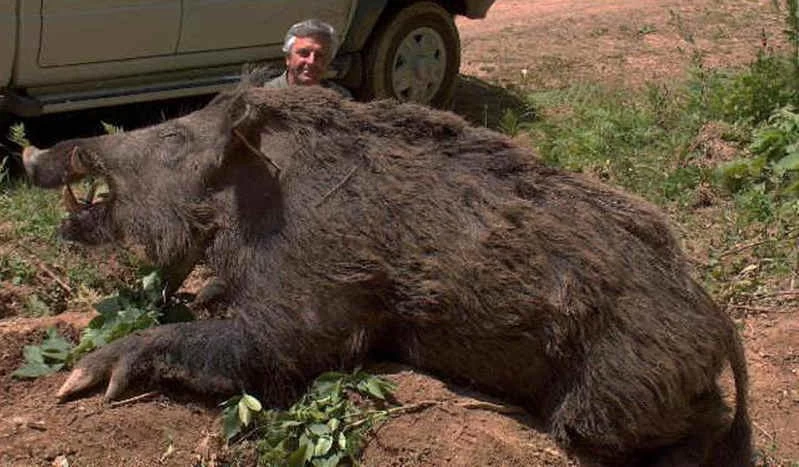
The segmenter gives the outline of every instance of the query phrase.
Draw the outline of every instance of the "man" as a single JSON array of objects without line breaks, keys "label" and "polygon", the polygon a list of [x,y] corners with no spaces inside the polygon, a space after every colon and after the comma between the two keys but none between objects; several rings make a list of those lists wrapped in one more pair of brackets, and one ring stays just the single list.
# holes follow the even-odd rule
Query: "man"
[{"label": "man", "polygon": [[281,75],[265,83],[264,87],[269,88],[280,89],[295,85],[307,86],[314,85],[320,85],[334,90],[346,97],[351,98],[351,93],[345,88],[335,83],[325,80],[324,76],[338,48],[338,39],[334,27],[318,19],[309,19],[293,25],[287,32],[284,43],[283,50],[286,55],[286,71]]}]

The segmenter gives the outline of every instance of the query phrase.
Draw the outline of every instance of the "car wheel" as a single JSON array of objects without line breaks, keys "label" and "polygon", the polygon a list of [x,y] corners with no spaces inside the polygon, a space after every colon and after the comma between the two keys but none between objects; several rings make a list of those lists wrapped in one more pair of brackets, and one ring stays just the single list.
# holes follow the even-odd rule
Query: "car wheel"
[{"label": "car wheel", "polygon": [[396,12],[382,21],[376,28],[367,48],[364,65],[365,81],[360,93],[363,99],[390,98],[427,104],[443,108],[450,104],[453,96],[460,63],[460,44],[458,32],[451,14],[434,2],[417,2]]}]

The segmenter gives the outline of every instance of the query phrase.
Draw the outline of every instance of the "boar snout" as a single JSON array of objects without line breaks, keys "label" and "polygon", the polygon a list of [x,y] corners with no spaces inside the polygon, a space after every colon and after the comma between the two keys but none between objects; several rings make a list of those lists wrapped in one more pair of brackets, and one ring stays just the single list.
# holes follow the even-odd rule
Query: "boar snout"
[{"label": "boar snout", "polygon": [[47,188],[56,188],[81,179],[89,173],[88,167],[81,159],[81,150],[75,145],[62,156],[50,150],[42,150],[32,146],[27,146],[22,153],[23,162],[27,175],[35,185]]},{"label": "boar snout", "polygon": [[57,180],[50,176],[45,176],[49,172],[42,169],[42,155],[45,151],[39,149],[34,146],[28,146],[23,149],[22,156],[24,168],[28,176],[32,181],[36,185],[50,188],[59,186],[63,183],[60,176]]}]

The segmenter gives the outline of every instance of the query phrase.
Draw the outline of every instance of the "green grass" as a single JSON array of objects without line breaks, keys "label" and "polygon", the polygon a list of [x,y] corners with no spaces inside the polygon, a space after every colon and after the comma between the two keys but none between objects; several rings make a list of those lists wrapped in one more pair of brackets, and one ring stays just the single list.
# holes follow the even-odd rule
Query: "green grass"
[{"label": "green grass", "polygon": [[[103,261],[99,261],[84,249],[74,247],[58,238],[57,229],[64,215],[57,192],[31,187],[23,181],[13,180],[0,189],[0,273],[0,281],[17,286],[29,286],[37,291],[25,300],[21,314],[27,316],[39,316],[57,313],[66,309],[74,302],[81,303],[89,297],[105,296],[118,288],[132,284],[141,265],[132,254],[120,251],[113,252],[120,265],[111,275]],[[65,290],[65,285],[70,288],[70,293]]]},{"label": "green grass", "polygon": [[0,219],[13,224],[15,237],[51,242],[54,237],[54,233],[62,218],[63,212],[59,205],[59,195],[54,192],[31,187],[24,183],[19,182],[12,184],[5,192],[0,192]]},{"label": "green grass", "polygon": [[640,194],[656,202],[662,202],[695,187],[704,178],[700,170],[675,167],[680,150],[688,145],[698,128],[698,121],[686,119],[674,108],[680,102],[663,97],[661,90],[654,87],[642,94],[631,94],[627,91],[609,89],[598,86],[579,86],[567,89],[534,94],[530,98],[546,117],[533,126],[533,130],[539,153],[548,163],[568,170],[593,174],[599,178]]},{"label": "green grass", "polygon": [[[540,117],[529,130],[539,155],[550,165],[587,174],[637,194],[663,207],[673,215],[685,240],[701,246],[703,258],[698,258],[698,273],[719,301],[733,303],[746,302],[767,290],[779,287],[790,277],[797,264],[796,227],[799,223],[799,176],[799,163],[794,163],[794,152],[799,153],[799,119],[788,106],[799,104],[799,75],[792,61],[783,57],[760,55],[746,69],[735,71],[710,71],[701,65],[701,57],[697,57],[696,67],[687,82],[672,85],[652,84],[640,90],[616,89],[598,85],[577,85],[564,89],[536,92],[528,96]],[[695,142],[708,124],[722,129],[715,142],[735,149],[737,159],[731,162],[710,160]],[[756,167],[758,154],[770,151]],[[708,236],[707,225],[717,226],[712,236]],[[749,243],[757,243],[756,247],[734,250]],[[710,194],[709,207],[700,202]]]}]

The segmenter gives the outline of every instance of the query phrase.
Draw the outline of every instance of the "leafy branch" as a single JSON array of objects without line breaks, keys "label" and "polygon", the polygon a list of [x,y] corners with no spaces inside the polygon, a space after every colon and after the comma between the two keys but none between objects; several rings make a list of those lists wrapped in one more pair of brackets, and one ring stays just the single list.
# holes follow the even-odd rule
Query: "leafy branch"
[{"label": "leafy branch", "polygon": [[55,329],[48,329],[47,337],[41,344],[25,346],[23,353],[26,363],[11,375],[17,378],[34,378],[55,372],[65,367],[71,366],[85,354],[108,343],[139,330],[155,326],[162,321],[184,321],[191,318],[191,314],[182,303],[165,303],[162,295],[163,283],[157,271],[145,276],[136,287],[123,289],[94,305],[98,314],[83,331],[80,341],[76,346],[57,334]]},{"label": "leafy branch", "polygon": [[[260,465],[317,466],[335,466],[347,461],[355,462],[362,446],[364,436],[374,425],[387,418],[392,412],[392,408],[386,409],[379,408],[363,409],[364,401],[373,407],[384,405],[394,387],[393,383],[356,369],[353,373],[328,372],[321,375],[313,382],[306,394],[286,411],[270,410],[262,411],[260,402],[248,393],[235,397],[223,403],[223,431],[228,442],[237,439],[257,439]],[[242,431],[252,424],[253,428],[246,432]]]}]

